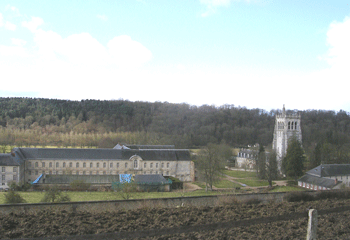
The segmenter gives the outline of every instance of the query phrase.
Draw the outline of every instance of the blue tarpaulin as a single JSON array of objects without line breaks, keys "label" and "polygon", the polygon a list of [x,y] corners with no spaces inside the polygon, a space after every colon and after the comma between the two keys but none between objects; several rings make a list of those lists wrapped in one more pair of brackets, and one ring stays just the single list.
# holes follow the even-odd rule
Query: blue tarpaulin
[{"label": "blue tarpaulin", "polygon": [[43,175],[42,173],[35,181],[34,180],[32,184],[34,184],[38,183],[41,178]]},{"label": "blue tarpaulin", "polygon": [[120,173],[119,178],[120,183],[126,183],[124,182],[130,183],[132,180],[132,175],[130,174],[121,174]]}]

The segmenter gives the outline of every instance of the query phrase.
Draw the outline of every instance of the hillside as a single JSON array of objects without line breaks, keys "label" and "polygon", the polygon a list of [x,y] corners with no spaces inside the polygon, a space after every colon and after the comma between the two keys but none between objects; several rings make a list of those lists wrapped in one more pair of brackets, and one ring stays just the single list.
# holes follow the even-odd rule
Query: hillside
[{"label": "hillside", "polygon": [[[0,144],[25,145],[41,145],[106,146],[112,145],[116,142],[125,142],[133,144],[174,144],[178,147],[193,148],[203,146],[209,143],[225,143],[235,147],[244,147],[258,143],[267,146],[271,144],[273,138],[274,116],[279,110],[248,109],[244,107],[229,105],[225,105],[217,107],[205,105],[201,106],[193,106],[185,103],[175,104],[164,102],[133,102],[125,100],[114,100],[110,101],[90,100],[75,101],[51,99],[21,98],[0,98],[0,121],[1,125]],[[343,111],[338,112],[319,110],[309,110],[305,111],[299,111],[301,115],[301,125],[303,137],[303,146],[311,154],[314,150],[317,142],[325,148],[325,152],[330,152],[334,155],[343,155],[350,141],[350,117],[348,113]],[[69,141],[72,143],[64,143],[66,138],[72,137],[90,139],[88,143],[81,143],[83,140]]]}]

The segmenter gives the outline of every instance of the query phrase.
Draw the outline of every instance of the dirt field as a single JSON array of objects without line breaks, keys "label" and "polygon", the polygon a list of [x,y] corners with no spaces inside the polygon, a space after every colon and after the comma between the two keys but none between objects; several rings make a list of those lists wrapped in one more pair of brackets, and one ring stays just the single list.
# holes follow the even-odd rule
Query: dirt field
[{"label": "dirt field", "polygon": [[[116,232],[127,232],[143,230],[157,230],[167,228],[175,228],[185,226],[198,226],[208,224],[251,219],[302,212],[307,213],[307,209],[312,208],[319,210],[343,206],[350,206],[350,200],[323,200],[321,201],[310,202],[255,204],[229,204],[217,207],[182,207],[171,209],[142,209],[130,211],[121,211],[113,214],[108,212],[100,214],[62,212],[57,213],[49,212],[41,212],[34,215],[18,215],[0,216],[0,239],[9,238],[26,238],[71,235],[98,234]],[[137,239],[302,239],[306,238],[307,222],[307,217],[297,220],[292,220],[252,225],[248,227],[222,228],[206,231],[201,231],[141,238]],[[318,233],[318,239],[350,239],[350,210],[340,213],[319,216]]]}]

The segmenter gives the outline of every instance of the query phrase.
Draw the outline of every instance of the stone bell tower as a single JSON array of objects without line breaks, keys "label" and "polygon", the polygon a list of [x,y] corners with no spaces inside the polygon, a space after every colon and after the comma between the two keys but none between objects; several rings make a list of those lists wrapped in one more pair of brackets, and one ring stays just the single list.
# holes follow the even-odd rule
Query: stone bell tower
[{"label": "stone bell tower", "polygon": [[282,114],[277,114],[275,119],[275,123],[272,148],[276,151],[277,156],[277,160],[280,168],[282,159],[284,158],[287,152],[288,144],[289,139],[294,136],[302,143],[301,122],[301,117],[299,113],[290,114],[286,114],[285,105],[283,105],[283,109]]}]

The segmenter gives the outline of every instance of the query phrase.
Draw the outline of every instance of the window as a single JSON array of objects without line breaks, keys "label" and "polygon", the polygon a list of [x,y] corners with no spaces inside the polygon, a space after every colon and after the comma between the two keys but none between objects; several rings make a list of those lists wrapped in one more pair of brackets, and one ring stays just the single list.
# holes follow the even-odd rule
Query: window
[{"label": "window", "polygon": [[35,167],[38,167],[38,162],[35,162]]},{"label": "window", "polygon": [[52,162],[50,162],[49,165],[50,168],[52,168]]},{"label": "window", "polygon": [[[83,166],[83,168],[86,168],[86,163],[84,161]],[[85,175],[85,174],[84,173],[84,175]]]},{"label": "window", "polygon": [[150,168],[153,168],[153,163],[150,163]]},{"label": "window", "polygon": [[2,175],[2,181],[5,181],[5,175]]},{"label": "window", "polygon": [[128,166],[128,163],[125,163],[125,168],[129,167]]},{"label": "window", "polygon": [[35,174],[36,175],[38,175],[38,171],[36,169]]},{"label": "window", "polygon": [[17,175],[13,175],[13,180],[16,181],[17,179]]},{"label": "window", "polygon": [[161,163],[161,168],[164,168],[164,163]]},{"label": "window", "polygon": [[59,162],[56,162],[56,168],[59,168]]},{"label": "window", "polygon": [[66,167],[66,163],[64,161],[63,164],[63,168]]},{"label": "window", "polygon": [[103,165],[103,168],[106,168],[106,163],[104,161]]},{"label": "window", "polygon": [[103,171],[103,175],[106,175],[106,171]]},{"label": "window", "polygon": [[138,161],[136,160],[134,160],[134,168],[138,168]]},{"label": "window", "polygon": [[70,162],[69,165],[70,169],[72,166],[72,162]]},{"label": "window", "polygon": [[295,130],[297,130],[297,122],[295,122]]},{"label": "window", "polygon": [[169,168],[170,164],[168,162],[167,164],[167,168]]},{"label": "window", "polygon": [[45,167],[45,162],[42,162],[42,167]]},{"label": "window", "polygon": [[288,122],[288,129],[290,129],[290,122]]},{"label": "window", "polygon": [[158,163],[156,163],[156,168],[158,168]]},{"label": "window", "polygon": [[28,175],[31,175],[31,171],[28,171]]},{"label": "window", "polygon": [[148,167],[147,166],[146,162],[145,164],[144,162],[144,168]]},{"label": "window", "polygon": [[99,168],[99,163],[96,163],[96,167]]},{"label": "window", "polygon": [[110,168],[114,167],[113,166],[113,163],[110,163]]},{"label": "window", "polygon": [[76,163],[76,168],[79,168],[79,162]]},{"label": "window", "polygon": [[2,167],[2,172],[5,172],[5,167]]},{"label": "window", "polygon": [[169,171],[168,172],[167,170],[166,175],[169,176]]},{"label": "window", "polygon": [[94,167],[93,166],[93,163],[90,163],[90,168]]},{"label": "window", "polygon": [[116,167],[119,168],[119,164],[118,162]]},{"label": "window", "polygon": [[50,176],[52,173],[51,169],[49,172]]}]

